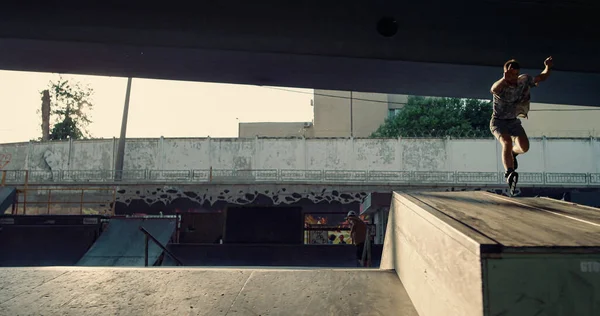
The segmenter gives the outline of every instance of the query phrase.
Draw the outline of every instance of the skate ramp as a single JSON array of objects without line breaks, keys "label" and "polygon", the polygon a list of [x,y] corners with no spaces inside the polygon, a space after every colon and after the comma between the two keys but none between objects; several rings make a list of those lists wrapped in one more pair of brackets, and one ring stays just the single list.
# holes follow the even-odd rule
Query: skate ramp
[{"label": "skate ramp", "polygon": [[284,316],[313,315],[418,316],[401,282],[393,271],[356,269],[217,269],[195,268],[115,268],[63,267],[40,269],[0,269],[0,314],[13,315],[33,314],[64,315],[217,315],[280,315]]},{"label": "skate ramp", "polygon": [[[144,266],[145,235],[139,229],[141,225],[156,238],[161,244],[166,245],[174,233],[176,226],[176,220],[168,218],[153,218],[145,219],[115,218],[110,220],[109,225],[95,243],[77,264],[79,266]],[[162,249],[150,240],[148,251],[148,264],[153,265],[162,253]]]},{"label": "skate ramp", "polygon": [[15,188],[7,187],[0,187],[0,214],[4,214],[9,207],[13,205],[16,195],[16,190]]},{"label": "skate ramp", "polygon": [[420,316],[455,315],[473,316],[492,315],[569,315],[588,316],[599,315],[600,305],[600,210],[564,202],[542,198],[511,198],[485,192],[394,192],[386,233],[381,265],[382,269],[395,269]]}]

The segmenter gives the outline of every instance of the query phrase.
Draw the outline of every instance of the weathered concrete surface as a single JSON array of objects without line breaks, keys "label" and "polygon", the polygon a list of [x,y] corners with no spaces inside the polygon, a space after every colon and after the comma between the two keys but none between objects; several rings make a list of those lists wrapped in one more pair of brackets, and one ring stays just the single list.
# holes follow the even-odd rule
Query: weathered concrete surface
[{"label": "weathered concrete surface", "polygon": [[596,315],[600,301],[600,273],[600,213],[597,209],[537,198],[509,198],[483,192],[424,192],[418,193],[394,192],[387,227],[381,265],[385,269],[395,269],[416,308],[421,316],[458,315]]},{"label": "weathered concrete surface", "polygon": [[239,269],[148,268],[144,269],[124,268],[70,268],[0,269],[0,315],[145,315],[345,315],[379,315],[418,316],[398,277],[392,271],[370,270],[309,270],[263,269],[259,270]]},{"label": "weathered concrete surface", "polygon": [[[497,172],[503,170],[500,156],[501,148],[495,139],[346,139],[342,138],[316,139],[254,138],[250,139],[226,138],[160,138],[156,139],[127,139],[124,166],[124,170],[190,170],[194,169],[253,170],[265,169],[296,170],[354,170],[407,171],[448,171]],[[89,140],[85,141],[0,144],[0,158],[5,157],[0,169],[9,170],[109,170],[113,169],[117,143],[113,140]],[[531,139],[530,152],[519,157],[519,168],[531,172],[582,173],[600,173],[600,140],[588,138],[570,139],[543,139]]]}]

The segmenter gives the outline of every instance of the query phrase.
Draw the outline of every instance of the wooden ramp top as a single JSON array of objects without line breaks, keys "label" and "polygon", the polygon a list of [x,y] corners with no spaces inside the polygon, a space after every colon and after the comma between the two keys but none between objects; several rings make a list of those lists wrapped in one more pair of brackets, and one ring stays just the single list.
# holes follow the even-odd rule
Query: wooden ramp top
[{"label": "wooden ramp top", "polygon": [[358,269],[329,270],[323,269],[265,269],[185,268],[133,268],[59,267],[55,268],[0,268],[0,315],[22,315],[26,314],[47,315],[277,315],[384,315],[413,316],[418,315],[398,277],[393,271]]},{"label": "wooden ramp top", "polygon": [[486,252],[507,251],[529,251],[536,247],[540,251],[552,248],[552,252],[595,252],[600,251],[600,209],[575,204],[546,198],[512,198],[482,191],[467,191],[463,192],[441,192],[395,193],[393,197],[403,204],[411,205],[434,215],[480,244],[486,244],[490,246]]}]

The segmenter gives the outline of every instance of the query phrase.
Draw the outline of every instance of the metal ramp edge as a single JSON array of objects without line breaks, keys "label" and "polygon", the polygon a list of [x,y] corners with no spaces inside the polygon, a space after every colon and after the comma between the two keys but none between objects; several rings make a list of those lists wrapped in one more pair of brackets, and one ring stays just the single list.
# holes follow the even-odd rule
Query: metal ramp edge
[{"label": "metal ramp edge", "polygon": [[15,200],[16,194],[16,188],[10,187],[0,187],[0,214],[4,214],[7,209],[11,206],[12,206]]},{"label": "metal ramp edge", "polygon": [[[122,218],[116,219],[112,218],[108,226],[84,256],[78,261],[77,266],[145,266],[145,236],[139,227],[143,227],[157,239],[163,245],[167,244],[175,232],[176,226],[176,219],[172,218]],[[163,250],[157,245],[153,243],[148,243],[148,264],[153,265],[163,255]]]}]

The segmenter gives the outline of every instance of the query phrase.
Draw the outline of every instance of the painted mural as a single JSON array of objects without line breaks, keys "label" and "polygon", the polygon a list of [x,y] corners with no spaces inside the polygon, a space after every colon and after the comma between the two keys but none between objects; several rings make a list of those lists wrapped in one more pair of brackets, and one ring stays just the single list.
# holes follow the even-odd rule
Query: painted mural
[{"label": "painted mural", "polygon": [[165,214],[176,212],[209,212],[223,209],[228,205],[301,205],[305,206],[316,205],[321,205],[320,209],[327,205],[328,211],[346,212],[350,210],[358,210],[360,204],[368,194],[367,192],[349,190],[345,191],[336,190],[323,186],[304,186],[289,189],[283,186],[271,185],[256,185],[252,186],[230,185],[213,185],[200,188],[168,186],[161,187],[157,186],[128,187],[118,189],[116,196],[116,214],[127,214],[133,212],[143,212],[154,214],[161,212]]},{"label": "painted mural", "polygon": [[[352,239],[350,233],[350,224],[346,219],[346,213],[327,213],[321,212],[319,213],[309,213],[305,214],[305,218],[304,225],[305,229],[304,244],[352,244]],[[371,219],[369,215],[361,215],[359,216],[364,222],[369,223]],[[373,235],[374,229],[371,224],[369,227]]]}]

